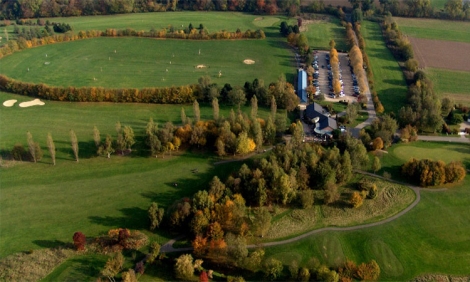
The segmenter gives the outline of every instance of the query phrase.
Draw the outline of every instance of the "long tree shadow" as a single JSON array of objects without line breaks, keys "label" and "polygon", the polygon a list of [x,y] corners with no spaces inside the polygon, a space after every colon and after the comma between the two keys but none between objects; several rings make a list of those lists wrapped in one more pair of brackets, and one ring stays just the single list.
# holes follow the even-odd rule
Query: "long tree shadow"
[{"label": "long tree shadow", "polygon": [[40,247],[45,248],[55,248],[60,247],[69,248],[73,248],[73,244],[70,242],[66,242],[58,240],[34,240],[33,243]]},{"label": "long tree shadow", "polygon": [[111,216],[102,216],[104,217],[96,216],[90,216],[89,219],[91,223],[111,227],[117,227],[133,229],[145,229],[148,227],[147,220],[148,215],[147,214],[147,210],[137,207],[131,208],[125,208],[118,210],[124,215],[115,217]]}]

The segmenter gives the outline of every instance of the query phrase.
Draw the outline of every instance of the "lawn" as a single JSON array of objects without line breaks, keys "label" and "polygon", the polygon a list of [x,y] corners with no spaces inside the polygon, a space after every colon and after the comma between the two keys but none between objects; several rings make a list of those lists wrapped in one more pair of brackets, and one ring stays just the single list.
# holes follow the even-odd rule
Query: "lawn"
[{"label": "lawn", "polygon": [[406,18],[396,17],[394,18],[397,23],[400,30],[408,36],[413,37],[430,39],[465,42],[470,42],[470,22],[430,19]]},{"label": "lawn", "polygon": [[[446,191],[421,191],[421,202],[409,212],[401,217],[389,223],[379,226],[356,231],[330,232],[321,233],[291,244],[266,249],[267,257],[273,256],[277,257],[288,250],[290,256],[294,257],[304,264],[312,257],[316,257],[323,263],[331,263],[342,258],[349,258],[359,263],[375,259],[381,267],[381,273],[380,280],[391,280],[398,281],[409,280],[416,276],[428,273],[442,273],[454,275],[468,275],[470,271],[470,247],[468,235],[470,231],[470,219],[467,215],[470,192],[470,177],[466,176],[465,182]],[[410,157],[421,157],[432,151],[436,158],[443,158],[446,154],[454,155],[454,160],[463,160],[470,168],[468,148],[462,145],[443,143],[418,142],[410,144],[399,145],[389,150],[389,154],[384,154],[382,165],[388,171],[395,166],[399,166]],[[405,156],[397,156],[396,151],[401,152],[402,148],[406,148]]]},{"label": "lawn", "polygon": [[[94,103],[65,103],[47,101],[43,107],[20,108],[16,106],[11,108],[0,106],[0,149],[9,151],[17,143],[26,144],[26,132],[31,130],[34,140],[40,143],[45,156],[39,163],[13,163],[3,161],[0,173],[1,184],[0,191],[0,220],[2,224],[2,236],[0,236],[0,257],[21,251],[54,246],[70,241],[74,232],[80,230],[88,236],[95,236],[112,228],[119,227],[126,227],[134,229],[146,229],[147,223],[146,210],[153,200],[166,207],[176,199],[185,196],[190,196],[199,189],[204,189],[214,174],[224,179],[232,167],[239,167],[239,163],[230,164],[213,167],[214,156],[203,153],[193,152],[170,158],[156,159],[148,157],[149,153],[142,149],[143,131],[150,116],[161,125],[168,120],[179,124],[181,106],[185,108],[188,116],[192,117],[192,105],[161,105]],[[94,156],[92,129],[94,124],[100,129],[102,138],[107,133],[115,137],[114,125],[117,121],[132,126],[136,134],[137,143],[131,156],[124,157],[114,156],[109,159]],[[78,136],[80,151],[80,162],[76,163],[73,159],[68,136],[70,128],[74,130]],[[53,136],[57,151],[57,165],[53,167],[46,146],[46,136],[49,131]],[[0,93],[1,102],[12,98],[23,102],[29,98],[12,94]],[[209,106],[201,105],[201,119],[211,119],[212,111]],[[172,235],[160,231],[153,239],[164,242]],[[220,108],[222,115],[228,116],[230,108],[224,106]],[[270,109],[259,108],[260,116],[266,117]],[[190,173],[193,168],[199,168],[199,174]],[[174,182],[179,183],[178,187],[173,186]]]},{"label": "lawn", "polygon": [[361,32],[365,40],[366,46],[366,52],[369,57],[374,77],[374,83],[375,91],[377,91],[379,98],[385,109],[386,113],[394,112],[396,114],[399,112],[400,108],[406,105],[406,98],[407,86],[401,69],[390,51],[389,51],[384,42],[380,27],[377,23],[367,21],[363,21]]},{"label": "lawn", "polygon": [[427,68],[426,71],[427,74],[434,83],[434,90],[443,97],[449,97],[453,98],[456,103],[462,103],[468,106],[470,105],[470,72],[453,71],[441,69],[431,68]]},{"label": "lawn", "polygon": [[[49,45],[25,50],[4,58],[0,62],[3,74],[15,79],[27,82],[42,83],[57,86],[88,86],[112,88],[133,88],[156,87],[195,84],[201,76],[210,76],[212,81],[222,86],[226,83],[242,86],[246,81],[251,81],[255,78],[263,79],[267,83],[273,82],[282,74],[294,73],[294,69],[291,64],[291,52],[286,48],[281,48],[282,43],[270,39],[260,40],[207,41],[181,40],[160,40],[144,38],[97,38]],[[242,63],[246,59],[254,60],[255,64],[249,65]],[[206,66],[199,69],[197,65]],[[278,48],[270,46],[274,43]]]},{"label": "lawn", "polygon": [[319,20],[310,25],[307,25],[307,30],[303,32],[307,37],[311,48],[321,50],[330,50],[329,43],[331,39],[335,40],[337,50],[348,51],[349,47],[346,42],[345,37],[345,30],[340,24],[339,19],[331,17],[327,17],[327,20]]}]

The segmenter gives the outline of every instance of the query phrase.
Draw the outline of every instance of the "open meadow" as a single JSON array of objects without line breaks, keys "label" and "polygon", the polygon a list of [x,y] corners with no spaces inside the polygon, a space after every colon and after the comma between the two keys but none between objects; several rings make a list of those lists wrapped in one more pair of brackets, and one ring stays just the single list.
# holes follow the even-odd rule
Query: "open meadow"
[{"label": "open meadow", "polygon": [[[381,267],[381,273],[380,280],[397,281],[409,280],[417,276],[425,274],[433,274],[468,275],[470,271],[470,243],[468,235],[470,231],[470,219],[467,215],[470,195],[470,179],[468,175],[463,183],[450,187],[446,191],[421,190],[421,199],[417,206],[407,213],[394,221],[378,226],[355,231],[329,232],[320,233],[294,243],[276,247],[266,248],[267,255],[282,260],[287,267],[291,261],[287,258],[296,258],[301,265],[306,264],[311,257],[316,257],[323,263],[339,264],[349,258],[359,263],[375,259]],[[382,171],[392,172],[393,179],[398,171],[399,166],[412,157],[421,158],[433,155],[435,159],[442,159],[446,161],[455,160],[462,160],[468,169],[470,166],[470,153],[465,145],[442,143],[419,142],[408,144],[401,144],[393,147],[382,158]]]},{"label": "open meadow", "polygon": [[407,88],[403,73],[397,62],[390,51],[385,45],[380,27],[377,23],[365,21],[361,25],[361,32],[365,40],[366,50],[371,64],[374,77],[374,86],[379,98],[385,109],[385,113],[393,112],[397,114],[401,107],[406,106],[406,96]]}]

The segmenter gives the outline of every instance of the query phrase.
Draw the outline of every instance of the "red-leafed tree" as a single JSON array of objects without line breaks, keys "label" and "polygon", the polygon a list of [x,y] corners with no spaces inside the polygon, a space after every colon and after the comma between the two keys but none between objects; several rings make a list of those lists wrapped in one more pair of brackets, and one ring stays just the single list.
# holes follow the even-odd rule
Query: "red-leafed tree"
[{"label": "red-leafed tree", "polygon": [[77,250],[84,250],[86,243],[86,236],[81,232],[75,232],[73,236],[74,245]]},{"label": "red-leafed tree", "polygon": [[202,271],[199,276],[199,282],[209,282],[209,279],[206,271]]}]

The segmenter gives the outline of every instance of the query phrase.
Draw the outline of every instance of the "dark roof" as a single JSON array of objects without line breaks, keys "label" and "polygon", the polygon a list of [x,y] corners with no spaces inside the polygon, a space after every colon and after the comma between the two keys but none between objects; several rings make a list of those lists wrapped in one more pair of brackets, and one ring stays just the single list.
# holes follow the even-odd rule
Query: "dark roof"
[{"label": "dark roof", "polygon": [[313,119],[318,118],[320,119],[318,121],[319,125],[319,129],[322,130],[327,129],[325,128],[330,127],[332,130],[337,129],[337,121],[325,115],[328,111],[324,110],[322,106],[316,103],[315,103],[308,105],[304,113],[308,119],[312,121],[313,123]]}]

